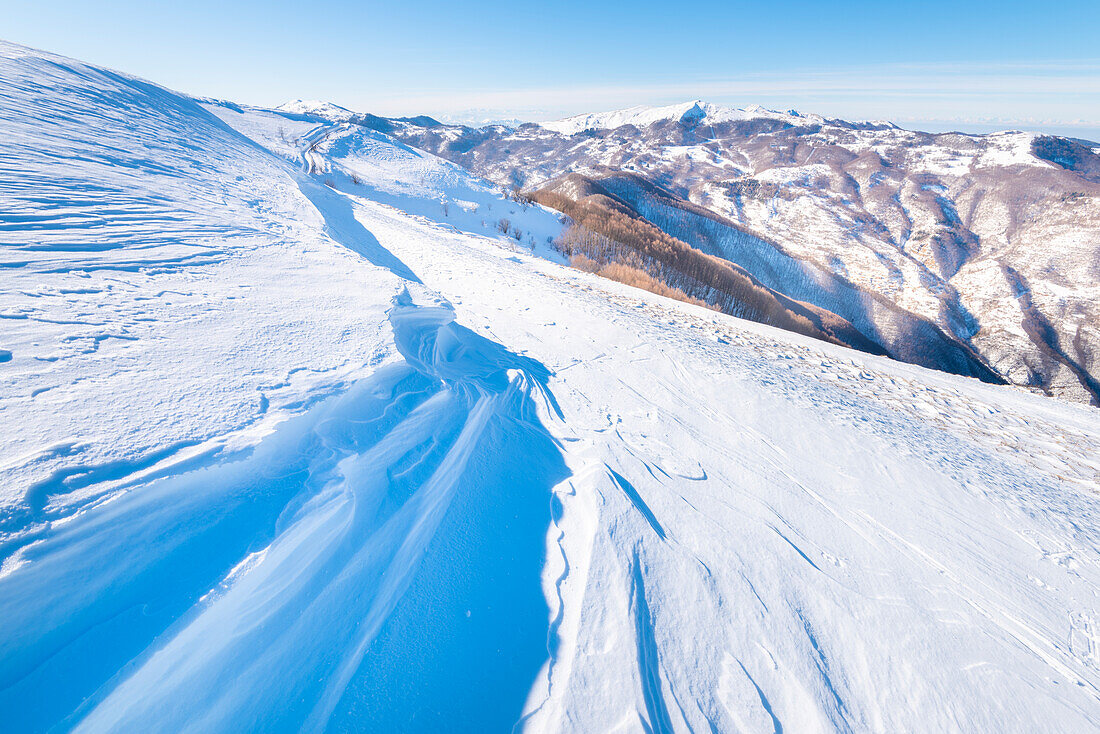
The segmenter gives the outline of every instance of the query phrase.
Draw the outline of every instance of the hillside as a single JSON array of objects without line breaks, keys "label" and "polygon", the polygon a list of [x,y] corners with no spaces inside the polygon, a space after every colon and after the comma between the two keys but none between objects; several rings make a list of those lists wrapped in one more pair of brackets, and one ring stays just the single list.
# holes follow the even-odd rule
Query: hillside
[{"label": "hillside", "polygon": [[[483,128],[395,123],[389,133],[500,183],[534,191],[572,173],[595,179],[670,235],[741,266],[771,288],[837,314],[898,358],[967,375],[990,371],[1002,379],[1067,399],[1100,405],[1100,157],[1099,144],[1012,131],[987,135],[935,134],[907,131],[885,122],[853,122],[760,108],[732,109],[697,101],[663,108],[640,108],[575,117],[552,123]],[[962,368],[959,354],[974,355],[980,364]]]},{"label": "hillside", "polygon": [[6,731],[992,731],[1095,731],[1100,717],[1100,643],[1095,604],[1100,575],[1100,414],[1094,409],[904,363],[669,299],[567,267],[549,243],[563,228],[557,212],[516,201],[464,169],[353,119],[327,121],[308,109],[268,110],[186,97],[123,74],[6,43],[0,45],[0,318],[0,436],[0,718]]}]

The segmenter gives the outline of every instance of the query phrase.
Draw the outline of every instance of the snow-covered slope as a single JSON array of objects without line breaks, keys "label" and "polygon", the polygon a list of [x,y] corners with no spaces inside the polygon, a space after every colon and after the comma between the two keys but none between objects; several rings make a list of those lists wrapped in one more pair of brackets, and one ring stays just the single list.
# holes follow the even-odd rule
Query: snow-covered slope
[{"label": "snow-covered slope", "polygon": [[299,118],[297,111],[289,116],[270,110],[243,107],[225,103],[206,103],[206,109],[274,153],[296,160],[305,173],[313,175],[330,189],[357,196],[365,196],[446,227],[474,234],[502,234],[516,241],[511,244],[555,260],[561,257],[548,245],[562,231],[560,216],[542,208],[505,198],[500,187],[472,175],[460,166],[399,142],[384,133],[344,120],[334,120],[311,113]]},{"label": "snow-covered slope", "polygon": [[0,54],[3,107],[0,302],[10,360],[0,364],[0,469],[4,493],[0,590],[0,717],[6,731],[528,731],[1094,731],[1100,712],[1100,647],[1095,610],[1100,570],[1100,419],[1095,411],[843,349],[637,291],[551,262],[515,239],[468,218],[452,226],[437,196],[488,204],[528,232],[553,227],[553,214],[490,195],[491,187],[397,141],[303,115],[199,104],[133,78],[7,45]]},{"label": "snow-covered slope", "polygon": [[365,373],[369,355],[383,356],[386,337],[382,310],[398,287],[398,278],[381,269],[362,269],[360,257],[324,234],[326,219],[310,201],[330,196],[327,189],[218,121],[195,103],[146,82],[5,44],[0,50],[3,140],[0,161],[1,348],[11,356],[2,368],[3,504],[41,514],[49,497],[81,490],[167,461],[205,454],[231,430],[265,429],[271,411],[312,403]]}]

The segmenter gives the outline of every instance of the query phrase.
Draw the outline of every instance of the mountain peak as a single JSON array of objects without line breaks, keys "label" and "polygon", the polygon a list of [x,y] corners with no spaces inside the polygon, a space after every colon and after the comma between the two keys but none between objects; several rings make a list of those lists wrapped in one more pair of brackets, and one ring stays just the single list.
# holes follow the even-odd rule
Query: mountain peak
[{"label": "mountain peak", "polygon": [[344,121],[357,115],[358,113],[333,103],[320,100],[307,100],[297,99],[278,106],[277,110],[294,114],[300,114],[313,116],[335,121]]},{"label": "mountain peak", "polygon": [[707,116],[708,112],[708,105],[700,100],[694,100],[689,108],[680,117],[680,122],[698,122]]},{"label": "mountain peak", "polygon": [[625,125],[643,127],[657,123],[672,120],[696,124],[703,121],[714,123],[760,118],[785,119],[800,119],[805,117],[795,112],[783,113],[768,109],[756,104],[741,108],[720,106],[700,99],[694,99],[689,101],[665,106],[639,106],[605,112],[577,115],[554,121],[539,123],[541,127],[564,134],[573,134],[594,129],[612,129]]}]

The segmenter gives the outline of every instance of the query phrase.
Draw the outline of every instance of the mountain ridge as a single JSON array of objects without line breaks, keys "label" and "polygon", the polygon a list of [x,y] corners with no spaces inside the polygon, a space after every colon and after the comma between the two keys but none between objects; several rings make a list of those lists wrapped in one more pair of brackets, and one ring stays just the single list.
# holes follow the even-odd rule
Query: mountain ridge
[{"label": "mountain ridge", "polygon": [[857,121],[844,121],[832,120],[816,114],[804,114],[794,110],[782,112],[752,104],[742,108],[718,105],[699,99],[694,99],[686,102],[660,106],[644,105],[597,113],[589,113],[571,116],[552,121],[533,123],[541,127],[559,133],[570,135],[596,129],[613,129],[626,125],[644,127],[661,122],[678,122],[691,125],[712,124],[755,119],[772,119],[794,124],[821,124],[841,122],[855,126],[898,127],[892,123],[879,120]]},{"label": "mountain ridge", "polygon": [[[597,178],[622,174],[638,175],[692,204],[703,207],[755,237],[781,246],[785,251],[933,323],[1008,382],[1100,406],[1096,380],[1100,370],[1100,279],[1095,270],[1100,254],[1100,150],[1070,139],[1020,131],[979,134],[914,132],[894,126],[738,112],[725,121],[699,125],[678,119],[685,112],[704,109],[693,102],[662,108],[629,108],[626,115],[568,117],[561,133],[533,123],[513,129],[394,125],[390,133],[503,185],[534,190],[569,172]],[[1038,290],[1029,305],[1019,302],[1007,265]],[[1039,313],[1051,329],[1024,327]],[[646,125],[618,125],[632,116]]]}]

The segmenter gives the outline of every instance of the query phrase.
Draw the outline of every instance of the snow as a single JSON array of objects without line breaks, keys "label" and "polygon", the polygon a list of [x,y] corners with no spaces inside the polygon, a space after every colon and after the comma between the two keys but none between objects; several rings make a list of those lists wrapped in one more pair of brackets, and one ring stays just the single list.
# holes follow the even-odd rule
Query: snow
[{"label": "snow", "polygon": [[[233,108],[219,105],[206,105],[209,111],[276,154],[299,161],[305,170],[317,174],[330,189],[369,197],[443,226],[477,234],[497,233],[505,220],[510,223],[510,235],[520,245],[552,258],[557,257],[546,243],[560,233],[562,225],[558,215],[540,206],[523,204],[504,197],[500,188],[473,176],[457,165],[401,143],[386,135],[357,125],[340,122],[315,125],[305,130],[291,127],[293,121],[266,110]],[[287,145],[287,139],[303,141],[303,146]],[[287,138],[296,131],[301,133],[298,138]]]},{"label": "snow", "polygon": [[11,508],[45,493],[83,490],[162,462],[214,451],[229,431],[257,428],[283,405],[312,402],[370,371],[363,363],[372,354],[385,355],[384,306],[398,287],[398,279],[385,271],[365,271],[358,256],[322,233],[323,217],[309,201],[327,190],[319,184],[298,179],[295,169],[219,123],[194,103],[147,83],[5,45],[1,47],[5,175],[0,181],[1,324],[0,347],[12,354],[3,371],[0,418],[5,474],[0,505]]},{"label": "snow", "polygon": [[1056,168],[1053,164],[1038,158],[1032,154],[1032,145],[1035,139],[1041,136],[1037,133],[1030,133],[1014,131],[985,135],[986,146],[982,153],[975,162],[975,166],[984,167],[1013,166],[1019,165],[1032,166],[1044,168]]},{"label": "snow", "polygon": [[338,105],[329,102],[317,100],[302,100],[298,99],[280,105],[277,110],[284,112],[335,121],[346,121],[356,116],[358,113]]},{"label": "snow", "polygon": [[[561,134],[570,135],[593,129],[613,129],[626,125],[641,127],[664,121],[676,120],[689,121],[703,121],[708,124],[763,118],[784,120],[795,124],[805,121],[801,115],[772,111],[756,105],[740,108],[723,107],[699,100],[665,106],[639,106],[601,113],[579,115],[558,120],[538,123],[541,127]],[[822,121],[818,116],[809,116],[811,120]]]},{"label": "snow", "polygon": [[663,158],[668,160],[683,159],[689,161],[720,164],[724,162],[714,152],[701,145],[692,145],[674,146],[670,145],[665,147],[661,152]]},{"label": "snow", "polygon": [[923,173],[939,176],[964,177],[970,173],[973,158],[945,148],[931,151],[920,157],[913,165],[913,170]]},{"label": "snow", "polygon": [[293,128],[276,112],[202,104],[134,79],[26,49],[0,46],[3,118],[0,301],[11,360],[0,365],[1,544],[0,717],[12,731],[317,731],[321,730],[610,731],[1094,731],[1100,714],[1100,636],[1096,616],[1100,561],[1100,415],[1094,410],[874,357],[668,300],[568,268],[480,221],[485,208],[540,236],[561,226],[549,211],[520,205],[441,160],[340,120]]}]

